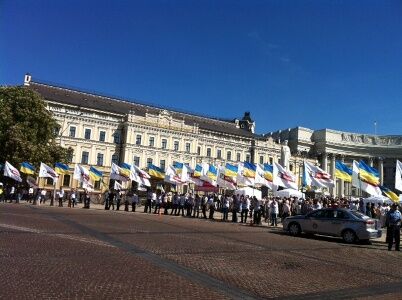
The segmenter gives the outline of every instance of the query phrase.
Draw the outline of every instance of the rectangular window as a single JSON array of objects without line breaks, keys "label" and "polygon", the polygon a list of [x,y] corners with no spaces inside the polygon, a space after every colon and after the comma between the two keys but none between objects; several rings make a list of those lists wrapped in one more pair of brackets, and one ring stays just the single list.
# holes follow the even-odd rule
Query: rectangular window
[{"label": "rectangular window", "polygon": [[85,138],[86,139],[90,139],[91,137],[91,129],[85,129],[84,139]]},{"label": "rectangular window", "polygon": [[227,160],[230,161],[231,159],[231,151],[228,151],[227,154]]},{"label": "rectangular window", "polygon": [[73,151],[72,151],[68,153],[67,158],[67,162],[72,163],[73,159]]},{"label": "rectangular window", "polygon": [[179,142],[178,141],[174,141],[174,151],[178,151],[179,149]]},{"label": "rectangular window", "polygon": [[149,145],[150,147],[154,147],[155,139],[154,137],[149,137]]},{"label": "rectangular window", "polygon": [[114,135],[114,142],[115,144],[119,144],[120,142],[120,132],[115,132]]},{"label": "rectangular window", "polygon": [[237,153],[237,161],[239,161],[240,163],[241,159],[241,153]]},{"label": "rectangular window", "polygon": [[260,156],[260,164],[263,164],[264,162],[264,157],[262,156]]},{"label": "rectangular window", "polygon": [[75,137],[76,133],[76,127],[74,126],[70,126],[69,137]]},{"label": "rectangular window", "polygon": [[89,152],[85,151],[82,152],[81,164],[88,164],[89,156]]},{"label": "rectangular window", "polygon": [[246,161],[249,162],[250,162],[250,156],[248,153],[246,156]]},{"label": "rectangular window", "polygon": [[201,154],[201,148],[199,145],[197,148],[197,155],[200,156]]},{"label": "rectangular window", "polygon": [[164,160],[160,160],[160,167],[163,171],[165,169],[166,161]]},{"label": "rectangular window", "polygon": [[136,156],[134,156],[133,162],[135,166],[139,167],[140,163],[140,157]]},{"label": "rectangular window", "polygon": [[167,139],[162,139],[161,144],[161,148],[163,149],[167,149]]},{"label": "rectangular window", "polygon": [[112,157],[112,163],[118,164],[118,162],[119,158],[117,154],[113,154]]},{"label": "rectangular window", "polygon": [[217,158],[220,159],[221,159],[222,155],[222,153],[220,149],[218,149],[217,152]]},{"label": "rectangular window", "polygon": [[101,142],[105,142],[105,138],[106,132],[104,131],[100,131],[99,134],[99,141]]},{"label": "rectangular window", "polygon": [[147,158],[147,166],[150,166],[148,165],[153,164],[153,159],[151,158]]},{"label": "rectangular window", "polygon": [[102,153],[98,153],[97,156],[97,166],[103,166],[103,161],[104,155]]},{"label": "rectangular window", "polygon": [[272,165],[273,163],[273,158],[271,156],[269,159],[269,164]]},{"label": "rectangular window", "polygon": [[211,157],[211,148],[207,148],[207,157]]},{"label": "rectangular window", "polygon": [[46,180],[46,185],[53,185],[53,179],[49,177],[47,177]]},{"label": "rectangular window", "polygon": [[100,190],[101,186],[101,182],[102,181],[98,180],[96,181],[95,181],[94,185],[94,189],[99,190]]},{"label": "rectangular window", "polygon": [[136,145],[141,145],[141,141],[142,137],[141,135],[137,135],[136,138]]},{"label": "rectangular window", "polygon": [[191,148],[191,144],[190,143],[186,143],[186,152],[189,153],[190,153]]},{"label": "rectangular window", "polygon": [[64,174],[63,177],[63,186],[67,187],[70,186],[70,180],[71,176],[67,174]]}]

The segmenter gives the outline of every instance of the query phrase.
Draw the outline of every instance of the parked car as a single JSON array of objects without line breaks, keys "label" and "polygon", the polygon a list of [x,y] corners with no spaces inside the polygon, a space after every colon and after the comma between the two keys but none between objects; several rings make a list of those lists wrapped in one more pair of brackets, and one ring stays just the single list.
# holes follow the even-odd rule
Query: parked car
[{"label": "parked car", "polygon": [[367,240],[381,237],[382,233],[378,220],[369,217],[359,212],[341,208],[327,208],[313,211],[305,215],[299,215],[288,217],[283,221],[283,229],[294,236],[300,235],[303,231],[305,233],[326,235],[331,236],[342,237],[346,243],[353,243],[359,240]]}]

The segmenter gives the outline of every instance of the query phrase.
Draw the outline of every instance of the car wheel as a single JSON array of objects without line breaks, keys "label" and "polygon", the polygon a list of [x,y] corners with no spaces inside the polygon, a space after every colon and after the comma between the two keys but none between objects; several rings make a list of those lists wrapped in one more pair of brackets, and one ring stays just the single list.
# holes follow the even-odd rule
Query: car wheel
[{"label": "car wheel", "polygon": [[289,234],[293,236],[297,236],[300,235],[301,231],[300,225],[296,223],[291,223],[288,227]]},{"label": "car wheel", "polygon": [[342,237],[345,243],[346,243],[350,244],[355,242],[357,238],[356,239],[356,234],[351,230],[345,230],[342,235]]}]

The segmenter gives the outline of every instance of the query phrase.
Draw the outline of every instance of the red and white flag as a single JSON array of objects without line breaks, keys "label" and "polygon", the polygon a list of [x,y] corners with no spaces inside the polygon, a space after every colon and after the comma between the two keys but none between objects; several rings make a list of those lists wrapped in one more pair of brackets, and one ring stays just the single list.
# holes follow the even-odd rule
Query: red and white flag
[{"label": "red and white flag", "polygon": [[304,162],[305,182],[307,186],[315,186],[321,188],[331,188],[335,186],[334,181],[331,177],[329,173],[326,172],[319,167],[312,164],[306,161]]},{"label": "red and white flag", "polygon": [[58,174],[52,168],[47,165],[43,163],[41,163],[38,177],[47,177],[52,178],[54,182],[56,182],[58,178]]},{"label": "red and white flag", "polygon": [[22,179],[18,170],[10,164],[10,163],[6,161],[4,167],[4,171],[3,175],[11,178],[19,182],[22,182]]},{"label": "red and white flag", "polygon": [[287,188],[298,190],[298,188],[296,180],[296,176],[291,172],[284,169],[280,164],[274,162],[273,167],[273,184]]}]

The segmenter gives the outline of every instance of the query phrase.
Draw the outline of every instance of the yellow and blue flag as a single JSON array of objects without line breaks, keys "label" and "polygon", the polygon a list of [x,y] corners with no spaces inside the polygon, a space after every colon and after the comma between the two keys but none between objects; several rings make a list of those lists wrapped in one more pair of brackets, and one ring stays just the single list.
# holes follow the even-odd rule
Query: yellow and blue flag
[{"label": "yellow and blue flag", "polygon": [[274,181],[273,180],[273,165],[267,164],[262,165],[264,166],[264,178],[270,182]]},{"label": "yellow and blue flag", "polygon": [[335,173],[335,177],[345,181],[346,182],[352,182],[352,169],[348,167],[343,163],[340,161],[336,161],[335,168],[336,168]]},{"label": "yellow and blue flag", "polygon": [[158,167],[152,164],[151,163],[148,167],[148,172],[150,176],[155,177],[160,179],[164,179],[165,177],[165,171]]},{"label": "yellow and blue flag", "polygon": [[359,176],[360,180],[364,182],[373,186],[379,186],[380,184],[380,180],[378,171],[372,167],[368,166],[364,161],[360,161],[359,164]]},{"label": "yellow and blue flag", "polygon": [[214,181],[218,180],[217,179],[217,172],[218,172],[216,167],[211,164],[210,163],[209,168],[207,173],[207,177]]},{"label": "yellow and blue flag", "polygon": [[238,166],[232,165],[233,164],[226,163],[224,174],[224,176],[229,177],[237,177],[238,171]]},{"label": "yellow and blue flag", "polygon": [[244,162],[243,167],[243,175],[244,177],[255,178],[256,174],[256,165],[253,164],[249,162]]},{"label": "yellow and blue flag", "polygon": [[174,162],[173,165],[174,170],[175,168],[176,174],[181,174],[183,172],[183,168],[184,164],[179,162]]},{"label": "yellow and blue flag", "polygon": [[89,170],[89,176],[94,182],[97,181],[98,181],[102,180],[102,176],[103,176],[102,172],[91,166]]},{"label": "yellow and blue flag", "polygon": [[69,166],[65,164],[58,162],[56,162],[55,165],[55,172],[58,174],[68,174],[69,172]]},{"label": "yellow and blue flag", "polygon": [[32,175],[33,174],[35,173],[35,168],[31,164],[27,162],[22,162],[24,163],[21,163],[20,171],[23,173]]},{"label": "yellow and blue flag", "polygon": [[201,165],[197,164],[194,171],[193,176],[193,177],[198,178],[202,176],[203,169]]},{"label": "yellow and blue flag", "polygon": [[121,169],[121,175],[128,178],[130,177],[131,167],[132,166],[126,163],[121,163],[120,167]]},{"label": "yellow and blue flag", "polygon": [[386,187],[384,186],[380,186],[381,191],[383,192],[385,196],[386,196],[394,202],[398,203],[399,201],[399,196],[395,193]]}]

